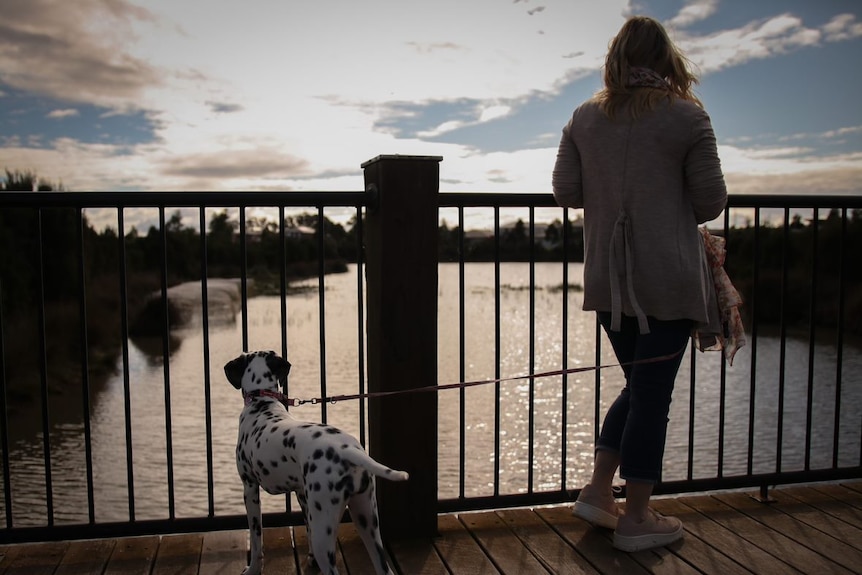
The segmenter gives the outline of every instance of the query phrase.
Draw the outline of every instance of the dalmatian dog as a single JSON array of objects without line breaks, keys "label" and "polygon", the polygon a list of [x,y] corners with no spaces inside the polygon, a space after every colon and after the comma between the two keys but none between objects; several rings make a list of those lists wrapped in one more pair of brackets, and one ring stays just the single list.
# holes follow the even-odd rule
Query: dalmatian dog
[{"label": "dalmatian dog", "polygon": [[263,564],[260,488],[271,494],[295,492],[304,516],[310,540],[309,565],[316,563],[326,575],[338,575],[336,564],[336,530],[347,507],[379,575],[393,575],[386,560],[381,539],[375,492],[375,476],[399,481],[408,479],[408,473],[391,469],[370,458],[355,438],[329,425],[298,421],[291,416],[282,401],[279,384],[285,383],[291,364],[271,350],[243,354],[224,365],[227,380],[244,394],[245,406],[240,416],[236,452],[237,469],[243,484],[251,544],[250,562],[242,575],[260,575]]}]

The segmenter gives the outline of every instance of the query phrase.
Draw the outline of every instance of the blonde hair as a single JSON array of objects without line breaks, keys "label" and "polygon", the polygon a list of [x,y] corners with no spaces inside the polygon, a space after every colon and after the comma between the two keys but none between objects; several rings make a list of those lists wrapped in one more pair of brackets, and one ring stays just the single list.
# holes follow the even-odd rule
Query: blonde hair
[{"label": "blonde hair", "polygon": [[[611,118],[622,108],[633,118],[654,109],[660,101],[666,99],[671,102],[676,98],[691,101],[702,107],[701,101],[692,93],[692,86],[698,83],[698,79],[689,69],[690,62],[673,44],[662,25],[655,19],[643,16],[635,16],[628,19],[610,43],[603,74],[604,87],[595,97],[603,111]],[[630,70],[636,67],[651,69],[667,81],[668,89],[645,87],[628,86]]]}]

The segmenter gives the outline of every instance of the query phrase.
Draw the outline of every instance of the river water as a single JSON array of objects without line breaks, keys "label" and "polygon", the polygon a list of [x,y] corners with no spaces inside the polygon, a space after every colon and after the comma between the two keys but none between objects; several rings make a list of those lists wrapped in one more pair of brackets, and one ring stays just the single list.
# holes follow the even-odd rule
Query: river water
[{"label": "river water", "polygon": [[[208,514],[205,391],[202,329],[199,316],[175,334],[169,367],[175,512],[178,518]],[[596,375],[591,371],[568,376],[568,404],[563,406],[561,376],[534,380],[534,491],[560,489],[562,460],[566,461],[566,489],[579,488],[589,476],[593,454]],[[782,471],[803,469],[810,349],[805,338],[788,337],[785,344],[782,441],[779,452],[777,425],[780,390],[780,338],[760,335],[757,341],[753,472],[773,472],[780,452]],[[130,342],[129,365],[134,511],[136,520],[168,518],[168,474],[165,411],[165,370],[159,345]],[[238,415],[243,405],[240,395],[223,377],[222,366],[242,350],[242,332],[238,316],[212,316],[209,330],[214,511],[217,515],[245,513],[234,458]],[[114,375],[91,393],[92,456],[96,521],[126,521],[130,515],[122,362]],[[325,276],[325,378],[327,394],[355,393],[359,382],[356,266],[346,273]],[[321,395],[320,306],[316,278],[296,286],[287,299],[291,396],[312,397]],[[55,522],[62,523],[87,521],[86,471],[82,421],[71,416],[51,427],[51,461]],[[493,264],[467,264],[465,276],[466,320],[466,380],[495,378],[495,293]],[[507,377],[530,373],[530,299],[528,263],[501,264],[500,376]],[[528,489],[529,380],[501,383],[500,494],[524,492]],[[717,474],[721,359],[718,353],[695,353],[693,477],[713,477]],[[494,493],[494,385],[466,389],[466,496]],[[14,519],[17,526],[45,524],[46,503],[42,436],[35,430],[13,434],[10,452]],[[745,474],[748,456],[752,345],[741,349],[726,373],[723,475]],[[562,264],[540,263],[535,265],[535,324],[533,373],[560,369],[562,356]],[[831,466],[835,425],[837,350],[831,342],[818,343],[814,349],[810,468]],[[862,354],[857,346],[844,347],[839,421],[839,465],[858,465],[862,427]],[[442,264],[439,269],[438,378],[440,384],[460,382],[458,265]],[[664,470],[665,480],[685,479],[688,467],[692,356],[688,351],[678,377],[671,411]],[[458,496],[459,391],[439,392],[439,497]],[[581,311],[582,295],[577,289],[568,290],[568,367],[595,365],[595,315]],[[280,298],[261,295],[248,301],[249,349],[281,349]],[[327,422],[359,435],[359,403],[347,401],[325,406]],[[623,385],[620,368],[607,367],[599,372],[600,402],[602,414]],[[296,418],[320,421],[324,407],[307,405],[292,409]],[[264,511],[284,510],[284,497],[264,496]],[[582,264],[569,264],[569,285],[581,284]],[[602,335],[602,365],[615,362],[609,343]],[[563,413],[567,416],[566,445],[562,445]]]}]

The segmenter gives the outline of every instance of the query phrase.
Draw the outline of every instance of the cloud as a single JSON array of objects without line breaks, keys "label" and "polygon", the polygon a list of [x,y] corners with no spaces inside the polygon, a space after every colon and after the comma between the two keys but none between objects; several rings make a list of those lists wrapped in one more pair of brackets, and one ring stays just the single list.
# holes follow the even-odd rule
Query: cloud
[{"label": "cloud", "polygon": [[812,169],[793,173],[776,173],[772,174],[732,173],[726,175],[726,180],[729,192],[735,194],[760,194],[764,193],[814,195],[819,194],[842,195],[857,195],[861,192],[859,183],[862,179],[862,167],[846,166],[841,168],[829,170]]},{"label": "cloud", "polygon": [[[770,58],[803,48],[819,46],[823,41],[832,42],[844,41],[862,37],[862,26],[851,13],[836,16],[820,28],[806,27],[801,18],[790,14],[782,14],[774,17],[750,23],[738,28],[725,30],[701,36],[690,35],[680,32],[678,42],[685,53],[705,74],[740,65],[752,60]],[[714,2],[706,0],[686,7],[671,22],[694,22],[688,19],[678,20],[689,8],[700,8],[702,14],[706,14],[709,8],[715,9]]]},{"label": "cloud", "polygon": [[467,47],[450,42],[421,43],[413,41],[409,41],[404,43],[413,49],[417,52],[423,54],[429,54],[435,52],[447,50],[456,51],[465,51]]},{"label": "cloud", "polygon": [[220,179],[229,180],[237,178],[256,179],[276,178],[287,179],[310,175],[308,161],[277,150],[267,149],[248,149],[246,150],[221,150],[209,153],[192,154],[166,159],[163,164],[163,171],[166,175],[216,180]]},{"label": "cloud", "polygon": [[714,72],[727,68],[740,65],[751,60],[769,58],[799,48],[817,46],[823,36],[820,30],[805,27],[801,19],[793,15],[783,14],[769,19],[748,24],[740,28],[722,31],[700,37],[682,36],[679,40],[680,46],[689,58],[705,73]]},{"label": "cloud", "polygon": [[71,108],[67,109],[55,109],[48,113],[46,117],[52,119],[61,119],[71,117],[80,116],[79,110]]},{"label": "cloud", "polygon": [[[61,100],[54,113],[87,103],[105,108],[102,118],[132,108],[145,111],[154,137],[138,146],[88,145],[68,139],[42,143],[38,151],[27,147],[27,137],[2,139],[4,160],[15,166],[35,166],[47,179],[62,179],[69,189],[362,189],[361,162],[381,154],[442,155],[441,174],[450,191],[482,189],[548,191],[559,132],[542,140],[524,128],[521,151],[487,154],[457,142],[456,130],[513,116],[538,99],[552,103],[578,79],[597,74],[609,41],[622,23],[631,1],[549,0],[529,4],[494,0],[442,0],[432,3],[387,3],[332,2],[212,2],[206,19],[195,3],[170,0],[147,0],[145,10],[126,0],[0,0],[4,4],[0,32],[0,78],[12,88]],[[686,29],[725,8],[712,0],[689,1],[668,23],[676,28],[680,44],[705,73],[823,43],[858,38],[862,32],[854,15],[838,15],[818,29],[787,13],[703,36]],[[800,154],[807,141],[770,149],[740,147],[727,158],[734,179],[749,165],[756,176],[765,178],[783,169],[800,170]],[[823,175],[827,172],[809,163],[806,170]],[[251,33],[236,34],[239,22]]]},{"label": "cloud", "polygon": [[225,113],[233,113],[241,111],[245,108],[238,104],[210,101],[206,101],[205,104],[208,105],[213,112],[218,114]]},{"label": "cloud", "polygon": [[852,39],[862,37],[862,23],[856,21],[856,16],[852,14],[842,14],[834,17],[822,28],[825,40],[829,42],[843,41]]},{"label": "cloud", "polygon": [[736,146],[719,145],[719,153],[730,193],[835,194],[859,194],[862,180],[862,152],[856,152],[828,155],[811,154],[807,148],[787,147],[776,147],[744,148]]},{"label": "cloud", "polygon": [[779,142],[809,139],[814,138],[824,140],[832,140],[856,134],[862,134],[862,124],[855,126],[848,126],[822,132],[814,133],[801,132],[792,134],[779,138]]},{"label": "cloud", "polygon": [[715,13],[718,7],[718,0],[695,0],[682,7],[677,15],[666,22],[667,25],[674,28],[684,28],[693,24],[704,20]]},{"label": "cloud", "polygon": [[123,47],[134,34],[134,23],[153,21],[153,16],[146,10],[123,0],[82,0],[74,2],[55,2],[48,0],[9,0],[4,3],[3,18],[0,22],[0,71],[5,83],[19,89],[68,101],[93,103],[109,106],[128,106],[146,87],[161,81],[158,72],[144,61],[129,54]]}]

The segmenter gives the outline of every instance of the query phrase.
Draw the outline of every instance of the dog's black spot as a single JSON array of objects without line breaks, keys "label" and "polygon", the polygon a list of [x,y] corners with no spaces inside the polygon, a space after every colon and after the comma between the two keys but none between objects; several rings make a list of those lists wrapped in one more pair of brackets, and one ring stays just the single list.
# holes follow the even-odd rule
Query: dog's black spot
[{"label": "dog's black spot", "polygon": [[316,449],[313,454],[313,459],[317,460],[323,457],[324,456],[324,452],[320,449]]},{"label": "dog's black spot", "polygon": [[312,435],[313,439],[317,439],[321,437],[322,436],[322,432],[318,431]]},{"label": "dog's black spot", "polygon": [[278,467],[278,461],[270,461],[270,463],[271,467],[275,468]]},{"label": "dog's black spot", "polygon": [[363,471],[359,490],[355,493],[361,493],[365,492],[368,488],[371,482],[371,477],[369,473],[365,471]]},{"label": "dog's black spot", "polygon": [[357,520],[359,525],[362,529],[367,529],[368,525],[368,521],[365,515],[364,514],[360,514],[357,516]]},{"label": "dog's black spot", "polygon": [[317,469],[317,465],[313,463],[309,466],[309,471],[310,473],[314,473]]},{"label": "dog's black spot", "polygon": [[340,430],[330,427],[326,429],[326,431],[328,434],[335,435],[341,433]]},{"label": "dog's black spot", "polygon": [[336,557],[334,552],[332,551],[328,551],[327,554],[330,566],[335,567],[336,563]]},{"label": "dog's black spot", "polygon": [[318,511],[322,511],[322,506],[320,502],[319,501],[315,501],[314,504],[316,510]]}]

